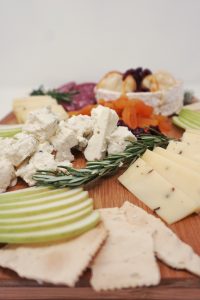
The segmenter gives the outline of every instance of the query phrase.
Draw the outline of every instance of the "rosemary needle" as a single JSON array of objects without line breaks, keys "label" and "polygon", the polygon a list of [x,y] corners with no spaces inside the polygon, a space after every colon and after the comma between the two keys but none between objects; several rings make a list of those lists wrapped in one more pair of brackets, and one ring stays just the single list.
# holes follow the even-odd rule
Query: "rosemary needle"
[{"label": "rosemary needle", "polygon": [[41,170],[36,173],[32,178],[37,181],[37,185],[52,186],[57,188],[66,187],[74,187],[81,186],[90,182],[98,179],[104,176],[111,175],[116,172],[119,168],[128,166],[144,153],[148,149],[153,150],[155,146],[167,147],[169,140],[167,137],[161,134],[157,135],[145,134],[138,137],[137,141],[130,143],[127,147],[124,152],[116,154],[112,154],[108,156],[104,159],[100,161],[92,161],[87,163],[86,167],[81,169],[77,169],[70,167],[64,166],[60,166],[67,171],[51,171]]}]

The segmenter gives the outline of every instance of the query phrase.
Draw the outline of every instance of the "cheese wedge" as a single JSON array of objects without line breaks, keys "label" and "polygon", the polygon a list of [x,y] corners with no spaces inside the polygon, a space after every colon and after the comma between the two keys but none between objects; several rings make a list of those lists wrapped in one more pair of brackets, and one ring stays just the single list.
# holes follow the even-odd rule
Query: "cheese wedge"
[{"label": "cheese wedge", "polygon": [[200,155],[199,146],[197,145],[191,145],[190,143],[175,141],[170,141],[167,148],[168,151],[181,155],[185,157],[187,157],[193,160],[200,162]]},{"label": "cheese wedge", "polygon": [[164,149],[160,147],[156,147],[154,150],[154,152],[159,154],[164,157],[173,161],[180,165],[192,170],[195,171],[200,174],[200,162],[195,161],[189,158],[174,153]]},{"label": "cheese wedge", "polygon": [[196,172],[178,164],[170,160],[165,158],[158,154],[154,152],[147,150],[142,157],[143,160],[147,163],[154,169],[162,176],[171,183],[174,187],[179,189],[181,190],[193,200],[190,201],[195,201],[197,206],[195,207],[197,207],[196,211],[200,211],[200,188],[199,184],[200,180],[200,176]]},{"label": "cheese wedge", "polygon": [[189,197],[179,189],[174,187],[174,185],[170,183],[157,172],[148,164],[140,158],[133,163],[125,173],[118,178],[121,183],[131,192],[150,208],[156,212],[161,218],[169,224],[171,224],[180,220],[193,213],[199,207],[195,204],[197,203]]},{"label": "cheese wedge", "polygon": [[193,132],[191,132],[187,130],[186,130],[183,135],[182,137],[182,141],[187,143],[191,143],[189,144],[199,146],[199,151],[200,149],[200,135]]}]

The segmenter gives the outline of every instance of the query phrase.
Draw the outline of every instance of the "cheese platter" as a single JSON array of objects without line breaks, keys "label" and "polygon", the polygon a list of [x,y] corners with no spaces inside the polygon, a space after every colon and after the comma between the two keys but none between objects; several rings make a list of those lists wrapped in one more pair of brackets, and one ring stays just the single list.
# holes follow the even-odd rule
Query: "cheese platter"
[{"label": "cheese platter", "polygon": [[[125,94],[116,100],[98,99],[99,103],[68,110],[66,116],[62,109],[55,109],[56,103],[51,102],[52,108],[45,104],[40,107],[43,98],[30,105],[39,95],[34,94],[32,99],[14,101],[13,111],[2,120],[0,150],[4,158],[12,166],[6,169],[2,163],[2,173],[6,171],[9,176],[9,180],[2,175],[0,201],[0,241],[2,245],[0,252],[0,299],[145,299],[148,294],[148,299],[199,299],[200,295],[200,240],[198,232],[200,228],[198,188],[199,176],[198,138],[199,130],[192,125],[198,126],[198,113],[195,109],[195,122],[188,112],[179,110],[176,117],[181,119],[181,126],[173,125],[172,118],[156,114],[144,100],[129,99]],[[102,83],[102,79],[95,89],[95,94]],[[48,103],[50,96],[43,96]],[[79,96],[73,91],[74,98]],[[24,124],[15,126],[19,121]],[[11,169],[15,169],[15,177]],[[72,129],[76,134],[72,135]]]}]

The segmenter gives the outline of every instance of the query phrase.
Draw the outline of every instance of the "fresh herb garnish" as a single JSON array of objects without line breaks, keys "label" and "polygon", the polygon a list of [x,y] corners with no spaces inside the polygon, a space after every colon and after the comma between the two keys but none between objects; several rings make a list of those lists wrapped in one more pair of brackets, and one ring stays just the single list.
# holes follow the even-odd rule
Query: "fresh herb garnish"
[{"label": "fresh herb garnish", "polygon": [[137,141],[131,143],[127,147],[124,152],[117,154],[113,154],[108,156],[104,159],[100,161],[91,161],[87,163],[85,168],[80,169],[76,169],[71,167],[59,166],[63,168],[68,172],[58,171],[47,171],[42,170],[38,171],[33,177],[34,180],[36,180],[38,185],[53,186],[58,188],[65,187],[74,187],[81,186],[90,182],[98,179],[104,176],[112,175],[114,173],[120,168],[123,167],[128,166],[144,153],[147,149],[152,150],[156,146],[164,147],[164,148],[168,145],[169,139],[165,136],[161,134],[157,135],[145,134],[138,137]]},{"label": "fresh herb garnish", "polygon": [[31,96],[48,95],[54,98],[59,102],[63,102],[62,101],[70,103],[72,100],[74,95],[80,94],[79,93],[79,91],[75,90],[67,92],[59,92],[59,91],[55,89],[49,90],[46,91],[43,86],[40,86],[38,89],[34,90],[30,93]]}]

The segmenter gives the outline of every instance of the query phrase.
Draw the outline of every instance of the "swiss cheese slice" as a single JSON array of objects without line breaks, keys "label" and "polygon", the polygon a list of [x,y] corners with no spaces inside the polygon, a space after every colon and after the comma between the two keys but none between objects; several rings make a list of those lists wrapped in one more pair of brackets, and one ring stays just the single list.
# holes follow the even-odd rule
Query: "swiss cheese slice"
[{"label": "swiss cheese slice", "polygon": [[131,192],[150,208],[156,212],[163,220],[170,224],[176,222],[193,213],[198,207],[195,201],[190,199],[188,196],[179,189],[174,187],[174,185],[170,183],[157,172],[146,162],[139,158],[139,159],[132,164],[124,174],[119,177],[119,181]]},{"label": "swiss cheese slice", "polygon": [[193,200],[190,201],[195,201],[197,206],[195,207],[197,207],[196,211],[200,211],[200,184],[199,186],[200,179],[200,175],[196,172],[178,164],[169,159],[167,159],[164,157],[152,151],[148,150],[147,150],[142,157],[143,160],[147,163],[154,169],[162,176],[171,183],[174,187],[179,189],[181,190]]}]

